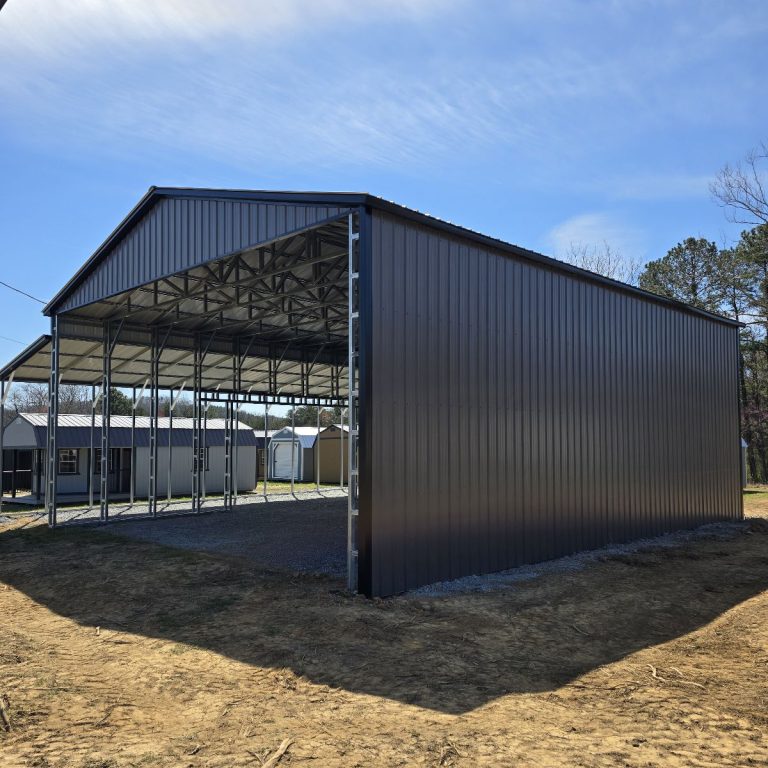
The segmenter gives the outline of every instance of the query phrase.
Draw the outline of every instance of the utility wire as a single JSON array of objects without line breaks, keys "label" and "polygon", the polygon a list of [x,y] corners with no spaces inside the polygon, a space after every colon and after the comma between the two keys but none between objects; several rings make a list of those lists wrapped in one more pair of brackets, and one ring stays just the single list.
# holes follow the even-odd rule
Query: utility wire
[{"label": "utility wire", "polygon": [[19,340],[4,336],[0,336],[0,339],[24,345],[24,342],[20,341]]},{"label": "utility wire", "polygon": [[41,304],[45,304],[48,303],[26,292],[7,283],[3,281],[0,281],[0,285],[2,285],[9,289],[27,297]]}]

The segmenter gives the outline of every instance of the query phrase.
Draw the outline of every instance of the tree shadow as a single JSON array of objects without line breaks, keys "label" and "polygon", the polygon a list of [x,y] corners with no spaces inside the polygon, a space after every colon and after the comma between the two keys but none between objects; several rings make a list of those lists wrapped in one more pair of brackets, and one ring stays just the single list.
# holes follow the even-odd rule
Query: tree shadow
[{"label": "tree shadow", "polygon": [[491,592],[458,594],[435,598],[411,596],[376,601],[345,594],[340,578],[265,570],[233,556],[178,550],[93,529],[76,528],[51,532],[38,524],[0,533],[0,579],[56,613],[82,624],[188,644],[255,666],[291,669],[311,682],[455,714],[467,712],[507,694],[552,691],[597,668],[648,647],[679,638],[708,623],[768,587],[768,524],[755,518],[751,531],[724,537],[699,537],[680,547],[605,558],[580,570],[555,573]]}]

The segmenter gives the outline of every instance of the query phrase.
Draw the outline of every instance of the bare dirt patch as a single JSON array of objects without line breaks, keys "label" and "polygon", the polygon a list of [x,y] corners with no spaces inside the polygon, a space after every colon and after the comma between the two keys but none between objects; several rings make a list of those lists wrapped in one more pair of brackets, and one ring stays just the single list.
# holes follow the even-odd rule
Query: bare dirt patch
[{"label": "bare dirt patch", "polygon": [[[240,558],[179,550],[88,529],[49,530],[20,518],[0,527],[0,687],[12,729],[0,732],[3,766],[99,768],[141,766],[258,766],[290,739],[278,766],[762,766],[768,763],[768,523],[753,517],[749,526],[731,538],[698,538],[675,548],[609,556],[578,571],[557,572],[488,592],[372,601],[346,596],[336,578],[269,572]],[[768,514],[768,492],[747,495],[748,511]]]}]

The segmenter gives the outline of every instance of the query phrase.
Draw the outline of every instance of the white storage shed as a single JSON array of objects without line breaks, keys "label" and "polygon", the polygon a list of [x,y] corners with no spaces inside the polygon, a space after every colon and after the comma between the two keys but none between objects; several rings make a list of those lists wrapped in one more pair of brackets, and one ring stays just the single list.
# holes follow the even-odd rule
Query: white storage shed
[{"label": "white storage shed", "polygon": [[317,427],[299,426],[292,430],[289,425],[273,434],[269,444],[269,479],[282,480],[290,480],[293,467],[293,480],[309,482],[315,480],[315,446],[318,435]]}]

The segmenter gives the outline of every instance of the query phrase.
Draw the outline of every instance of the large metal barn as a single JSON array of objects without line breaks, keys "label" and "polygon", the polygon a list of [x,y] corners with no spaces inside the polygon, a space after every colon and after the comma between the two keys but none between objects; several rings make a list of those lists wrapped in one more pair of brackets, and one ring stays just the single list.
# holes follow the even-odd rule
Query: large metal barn
[{"label": "large metal barn", "polygon": [[[194,402],[193,455],[199,456],[206,403],[224,403],[231,420],[241,403],[349,405],[348,585],[368,595],[389,595],[437,581],[494,571],[620,541],[741,517],[737,360],[738,326],[734,322],[624,285],[365,194],[301,193],[153,188],[45,309],[52,330],[0,372],[4,389],[9,378],[50,383],[50,425],[56,424],[60,383],[99,385],[105,428],[101,435],[101,461],[109,455],[109,387],[147,390],[156,426],[158,393],[186,388]],[[56,471],[47,472],[46,501],[50,526],[57,525]],[[201,461],[194,461],[191,512],[201,512]],[[56,429],[49,427],[48,462],[56,461]],[[109,520],[109,492],[101,492],[101,520]],[[149,463],[158,460],[155,425]],[[150,510],[157,492],[150,482]]]}]

